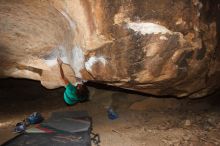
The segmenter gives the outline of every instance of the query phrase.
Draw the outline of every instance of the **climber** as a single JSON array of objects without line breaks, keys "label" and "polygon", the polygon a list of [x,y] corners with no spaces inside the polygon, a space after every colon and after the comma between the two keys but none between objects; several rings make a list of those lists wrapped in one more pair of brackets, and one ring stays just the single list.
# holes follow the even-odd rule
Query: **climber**
[{"label": "climber", "polygon": [[62,67],[63,61],[59,58],[57,58],[57,60],[60,70],[61,77],[64,82],[65,86],[66,90],[65,88],[64,97],[64,101],[69,105],[73,105],[79,102],[83,102],[87,100],[88,100],[89,96],[89,91],[85,84],[81,83],[76,84],[76,86],[72,85],[69,81],[64,75],[64,73]]}]

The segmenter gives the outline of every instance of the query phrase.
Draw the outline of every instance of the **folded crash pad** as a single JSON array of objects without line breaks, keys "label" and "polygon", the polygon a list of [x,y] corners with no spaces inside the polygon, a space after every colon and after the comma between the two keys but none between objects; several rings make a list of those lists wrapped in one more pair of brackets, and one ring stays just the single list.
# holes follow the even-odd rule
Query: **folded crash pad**
[{"label": "folded crash pad", "polygon": [[44,122],[40,124],[30,128],[24,133],[5,143],[3,146],[46,146],[50,145],[57,146],[91,146],[91,140],[90,136],[91,132],[91,118],[89,117],[87,112],[79,111],[67,111],[63,112],[57,112],[53,113],[51,117],[47,120]]}]

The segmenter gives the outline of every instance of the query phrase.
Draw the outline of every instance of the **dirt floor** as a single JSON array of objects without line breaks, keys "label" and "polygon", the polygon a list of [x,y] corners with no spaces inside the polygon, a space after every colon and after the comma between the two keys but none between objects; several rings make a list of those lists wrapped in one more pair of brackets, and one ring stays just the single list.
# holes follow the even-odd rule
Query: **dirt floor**
[{"label": "dirt floor", "polygon": [[[55,90],[47,90],[41,86],[39,82],[37,82],[26,80],[5,79],[0,81],[0,143],[15,135],[11,131],[16,123],[22,120],[30,114],[35,111],[41,112],[45,118],[48,118],[53,111],[74,110],[84,110],[88,111],[93,120],[93,132],[100,134],[101,141],[100,145],[103,146],[211,146],[220,145],[220,93],[217,93],[209,97],[195,100],[186,99],[164,98],[166,97],[156,98],[148,95],[138,94],[133,92],[101,89],[89,87],[91,96],[90,101],[72,106],[66,106],[63,100],[63,94],[64,88],[60,88]],[[109,120],[105,109],[110,106],[119,114],[119,118],[115,120]]]}]

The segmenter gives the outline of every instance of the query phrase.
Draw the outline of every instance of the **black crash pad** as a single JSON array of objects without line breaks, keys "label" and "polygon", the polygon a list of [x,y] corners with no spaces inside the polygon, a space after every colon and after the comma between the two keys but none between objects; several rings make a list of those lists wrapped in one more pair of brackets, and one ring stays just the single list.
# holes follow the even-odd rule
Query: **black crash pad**
[{"label": "black crash pad", "polygon": [[71,112],[73,111],[68,111],[66,112],[57,112],[53,113],[51,117],[46,121],[37,126],[37,128],[41,129],[46,132],[38,133],[24,133],[5,143],[3,146],[50,146],[48,145],[55,146],[91,146],[91,140],[90,136],[91,132],[91,119],[86,112],[78,111]]}]

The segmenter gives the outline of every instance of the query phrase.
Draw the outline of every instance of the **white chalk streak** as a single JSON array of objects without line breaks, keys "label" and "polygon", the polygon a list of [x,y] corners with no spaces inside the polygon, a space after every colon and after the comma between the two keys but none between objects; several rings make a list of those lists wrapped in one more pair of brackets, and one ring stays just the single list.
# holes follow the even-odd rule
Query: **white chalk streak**
[{"label": "white chalk streak", "polygon": [[160,40],[168,40],[168,38],[164,36],[160,36]]},{"label": "white chalk streak", "polygon": [[[44,60],[46,64],[50,67],[57,65],[57,56],[56,58],[48,60]],[[68,64],[68,60],[67,57],[60,57],[60,58],[64,63]]]},{"label": "white chalk streak", "polygon": [[69,23],[70,26],[73,30],[75,28],[75,24],[70,17],[65,11],[61,11],[61,14],[66,18]]},{"label": "white chalk streak", "polygon": [[73,61],[71,65],[74,70],[76,77],[82,78],[81,77],[81,75],[80,70],[84,68],[84,56],[83,52],[81,48],[76,46],[76,48],[75,46],[72,50]]},{"label": "white chalk streak", "polygon": [[148,34],[165,34],[167,33],[172,34],[172,32],[165,27],[161,25],[153,23],[142,23],[144,22],[139,23],[131,22],[133,23],[128,23],[127,25],[128,29],[131,29],[137,32],[139,32],[143,35]]},{"label": "white chalk streak", "polygon": [[106,63],[106,59],[102,56],[98,57],[92,56],[92,58],[91,56],[87,62],[85,62],[85,66],[88,71],[92,71],[92,66],[97,62],[102,62],[103,65],[107,64]]},{"label": "white chalk streak", "polygon": [[44,59],[46,60],[44,60],[46,64],[50,67],[55,66],[57,63],[57,58],[59,57],[64,63],[69,64],[67,56],[66,49],[62,46],[58,46],[58,48],[53,49],[54,51],[49,55]]}]

